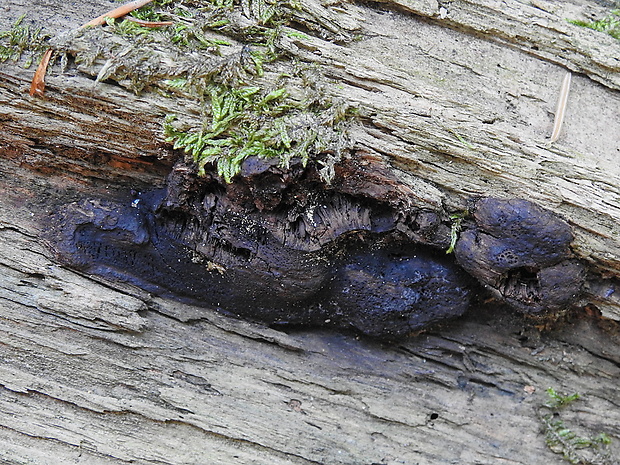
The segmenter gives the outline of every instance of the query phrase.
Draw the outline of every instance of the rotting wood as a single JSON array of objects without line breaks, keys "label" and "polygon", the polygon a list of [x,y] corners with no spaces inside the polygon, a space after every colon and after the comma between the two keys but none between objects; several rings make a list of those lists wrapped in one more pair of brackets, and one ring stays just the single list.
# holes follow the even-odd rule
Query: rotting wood
[{"label": "rotting wood", "polygon": [[[164,112],[153,102],[101,83],[93,93],[92,81],[79,76],[50,76],[50,100],[35,104],[23,96],[30,74],[9,66],[3,70],[3,128],[9,128],[2,164],[2,290],[3,334],[2,459],[11,462],[56,460],[87,459],[92,463],[154,463],[203,463],[206,456],[214,463],[364,463],[467,462],[564,463],[545,447],[537,415],[547,386],[585,396],[578,413],[569,413],[575,429],[588,432],[604,431],[614,439],[612,452],[617,453],[619,401],[615,387],[620,359],[616,324],[583,314],[558,330],[540,334],[531,324],[501,308],[476,308],[466,317],[409,340],[388,346],[333,333],[300,331],[287,334],[209,313],[201,309],[152,297],[135,288],[93,280],[57,266],[39,243],[40,230],[31,213],[50,212],[50,196],[69,202],[84,195],[106,196],[122,186],[160,185],[172,163],[163,156],[156,117]],[[551,114],[561,79],[533,80],[544,92],[544,102],[506,114],[497,97],[481,110],[496,109],[498,137],[478,129],[481,107],[468,108],[476,117],[463,120],[474,93],[467,79],[460,79],[462,96],[448,79],[442,92],[406,67],[397,86],[389,87],[395,64],[385,65],[382,77],[380,53],[372,61],[334,74],[357,85],[337,90],[363,102],[362,113],[373,123],[355,129],[354,137],[371,159],[385,157],[400,168],[396,172],[413,205],[445,205],[452,210],[462,209],[464,197],[498,192],[533,198],[579,225],[579,254],[594,250],[595,262],[612,275],[617,271],[617,247],[609,221],[614,218],[614,174],[612,160],[613,134],[598,138],[588,160],[564,156],[586,145],[568,118],[566,132],[552,153],[532,139],[543,140],[552,124]],[[442,28],[404,15],[349,6],[369,24],[385,31],[380,15],[398,32],[415,23],[421,33],[441,34]],[[565,205],[551,179],[570,189],[566,176],[580,176],[587,189],[568,198],[585,197],[580,208]],[[575,79],[595,102],[616,95]],[[518,148],[522,144],[546,170],[528,179],[537,169]],[[526,115],[545,122],[545,128],[533,129],[522,118]],[[351,44],[358,56],[369,56],[362,43]],[[606,200],[612,204],[600,220],[585,212],[603,212]],[[607,173],[595,175],[592,163],[610,167]],[[121,129],[94,123],[104,121],[108,114]],[[365,42],[379,50],[384,44],[378,37]],[[469,37],[450,32],[439,39]],[[523,105],[514,88],[511,102]],[[83,110],[87,104],[98,104],[96,110]],[[536,62],[516,61],[525,68]],[[482,153],[475,157],[467,143]],[[486,98],[494,92],[477,89]],[[318,42],[328,53],[330,43]],[[611,117],[603,105],[600,114]]]},{"label": "rotting wood", "polygon": [[[23,232],[5,227],[2,231],[3,364],[0,377],[2,384],[2,458],[10,462],[30,459],[38,463],[52,463],[37,458],[38,450],[54,454],[54,460],[70,460],[79,456],[94,463],[121,463],[129,460],[146,463],[201,463],[208,457],[214,463],[408,463],[423,460],[496,462],[502,459],[524,464],[544,458],[548,463],[564,463],[545,448],[537,416],[547,386],[584,395],[572,427],[585,432],[605,432],[618,440],[618,402],[615,386],[620,359],[616,329],[599,330],[597,322],[584,316],[557,332],[542,334],[505,310],[490,309],[437,330],[397,344],[383,346],[340,335],[314,331],[285,334],[208,313],[193,307],[156,299],[128,290],[136,298],[115,290],[116,314],[92,301],[85,305],[75,294],[97,295],[109,306],[111,289],[90,280],[88,291],[73,288],[78,277],[54,266]],[[66,297],[49,305],[49,293],[66,292]],[[93,309],[94,320],[87,319],[87,309]],[[127,318],[139,319],[128,327]],[[288,406],[300,401],[298,410]]]},{"label": "rotting wood", "polygon": [[[607,316],[614,317],[618,312],[612,281],[601,283],[597,273],[607,278],[617,274],[620,253],[617,241],[619,218],[616,165],[612,162],[618,137],[614,132],[583,140],[584,129],[567,123],[564,139],[577,136],[573,145],[557,144],[552,147],[543,142],[548,130],[543,127],[533,129],[531,124],[541,121],[545,107],[542,96],[536,96],[550,80],[545,74],[516,73],[498,73],[496,69],[506,69],[518,62],[522,70],[548,66],[545,62],[506,48],[432,24],[414,23],[421,37],[416,40],[407,36],[407,46],[415,52],[404,51],[405,59],[395,68],[388,55],[379,61],[374,51],[389,46],[391,38],[384,30],[405,32],[404,19],[368,10],[367,39],[342,46],[310,35],[302,39],[292,34],[283,34],[280,46],[295,56],[320,65],[338,85],[325,86],[324,91],[358,106],[362,124],[353,128],[354,149],[368,151],[375,156],[384,156],[401,176],[405,187],[413,186],[414,198],[402,195],[402,200],[420,205],[439,204],[449,211],[465,210],[467,200],[474,197],[518,197],[530,199],[568,219],[575,228],[576,239],[574,248],[578,256],[588,261],[593,274],[589,291],[603,289],[602,294],[589,296]],[[424,52],[424,39],[437,32],[440,44],[457,39],[468,42],[466,49],[499,57],[493,62],[476,62],[474,54],[461,56],[435,67],[436,74],[418,72],[416,68],[428,69],[425,60],[438,61],[439,54]],[[186,101],[157,100],[146,96],[139,100],[148,99],[148,110],[132,117],[146,119],[162,112],[182,115],[190,120],[198,118],[187,112]],[[357,6],[347,5],[351,11],[345,10],[329,20],[354,30],[361,23],[352,19],[361,14]],[[618,107],[603,100],[607,91],[595,86],[585,88],[597,102],[612,110],[608,116],[612,122]],[[93,44],[83,40],[70,41],[70,50],[91,56]],[[102,62],[79,66],[83,72],[100,75]],[[126,150],[127,144],[107,144],[112,158]],[[94,129],[85,120],[81,123],[88,128],[85,142],[92,141]],[[596,126],[599,131],[607,125],[581,120],[586,129]],[[156,149],[152,141],[144,141],[143,155],[149,145]],[[132,125],[131,132],[143,130],[139,124]],[[10,128],[11,132],[19,134],[25,128]],[[510,105],[520,106],[518,111],[510,111]],[[61,158],[68,164],[66,150]],[[145,131],[142,137],[150,137],[151,131]],[[129,159],[137,157],[134,153],[125,155]],[[461,74],[463,68],[474,74]],[[582,34],[576,26],[573,34]],[[550,100],[558,97],[547,94]]]}]

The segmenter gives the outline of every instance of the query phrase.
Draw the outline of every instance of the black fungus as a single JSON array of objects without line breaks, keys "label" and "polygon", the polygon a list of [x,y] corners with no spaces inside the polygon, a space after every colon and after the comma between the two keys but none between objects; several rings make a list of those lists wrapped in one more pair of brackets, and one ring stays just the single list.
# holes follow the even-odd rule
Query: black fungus
[{"label": "black fungus", "polygon": [[466,271],[492,290],[510,305],[526,313],[566,310],[575,302],[579,295],[585,279],[583,266],[574,258],[570,248],[573,237],[570,226],[555,214],[527,200],[486,198],[477,202],[474,217],[475,224],[469,229],[462,232],[456,245],[455,254],[458,262]]},{"label": "black fungus", "polygon": [[224,186],[211,179],[198,179],[181,163],[170,174],[167,187],[142,194],[117,192],[115,200],[85,200],[65,205],[52,218],[48,237],[61,262],[87,272],[129,282],[155,294],[180,299],[231,314],[276,325],[331,325],[378,337],[394,338],[418,331],[431,324],[462,315],[468,308],[473,281],[463,269],[516,309],[532,313],[565,309],[575,301],[584,282],[584,269],[569,250],[573,236],[569,225],[552,213],[526,200],[485,199],[478,202],[470,226],[460,234],[454,257],[434,248],[449,232],[439,212],[412,210],[405,225],[399,223],[401,216],[391,204],[317,187],[314,181],[286,180],[284,175],[258,164],[250,174],[257,178]]},{"label": "black fungus", "polygon": [[342,326],[349,325],[366,335],[384,337],[399,337],[422,329],[434,323],[462,315],[468,309],[470,293],[466,275],[448,259],[410,246],[359,250],[346,257],[345,262],[339,267],[327,293],[334,315],[340,318]]},{"label": "black fungus", "polygon": [[62,226],[54,234],[54,248],[61,261],[68,265],[92,273],[133,284],[155,294],[176,298],[214,308],[236,315],[250,317],[271,323],[310,324],[322,316],[317,310],[306,310],[306,301],[312,300],[317,292],[332,276],[326,262],[313,253],[282,247],[278,240],[255,224],[237,224],[229,218],[222,227],[217,218],[206,219],[204,224],[192,216],[155,213],[160,204],[154,200],[161,196],[146,196],[137,200],[121,203],[84,201],[67,205],[55,219],[54,223]]},{"label": "black fungus", "polygon": [[[192,190],[184,186],[182,203],[168,189],[112,201],[85,200],[64,206],[53,220],[52,237],[55,250],[64,263],[88,272],[131,283],[157,295],[172,297],[216,309],[232,315],[280,325],[329,325],[353,329],[368,335],[387,338],[398,337],[423,328],[432,323],[464,314],[469,298],[466,275],[442,252],[431,253],[385,235],[385,225],[391,221],[386,210],[376,211],[346,196],[329,195],[302,211],[266,212],[241,210],[220,192]],[[369,242],[374,246],[360,246]]]}]

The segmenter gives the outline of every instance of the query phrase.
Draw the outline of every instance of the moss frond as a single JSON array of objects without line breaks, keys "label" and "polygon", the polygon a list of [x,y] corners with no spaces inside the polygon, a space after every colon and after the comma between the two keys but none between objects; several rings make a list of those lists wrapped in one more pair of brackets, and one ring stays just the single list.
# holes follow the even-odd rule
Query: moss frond
[{"label": "moss frond", "polygon": [[606,434],[601,432],[591,436],[578,434],[560,417],[560,412],[567,408],[582,397],[578,393],[566,395],[559,394],[553,387],[546,390],[549,399],[542,404],[546,411],[541,409],[539,413],[546,443],[550,450],[557,454],[561,454],[568,463],[576,465],[611,465],[609,446],[612,439]]},{"label": "moss frond", "polygon": [[599,20],[593,21],[569,20],[569,23],[601,32],[607,33],[616,39],[620,40],[620,10],[612,10],[610,14]]},{"label": "moss frond", "polygon": [[25,67],[29,67],[37,56],[41,54],[47,47],[46,43],[50,36],[42,34],[42,28],[37,28],[33,29],[27,25],[22,25],[25,15],[21,15],[15,22],[10,30],[0,32],[0,62],[4,62],[8,60],[19,61],[24,53],[28,53],[28,57],[24,65]]}]

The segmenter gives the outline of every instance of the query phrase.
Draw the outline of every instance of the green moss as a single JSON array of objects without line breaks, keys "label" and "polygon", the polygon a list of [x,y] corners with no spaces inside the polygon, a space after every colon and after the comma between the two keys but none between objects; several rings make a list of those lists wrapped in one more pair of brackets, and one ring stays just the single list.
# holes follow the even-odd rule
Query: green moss
[{"label": "green moss", "polygon": [[25,53],[27,58],[24,64],[26,68],[30,67],[35,58],[43,52],[46,48],[46,41],[50,37],[41,33],[41,28],[32,29],[27,25],[22,25],[25,15],[22,15],[13,25],[11,29],[7,31],[0,32],[0,62],[4,62],[8,60],[19,61]]},{"label": "green moss", "polygon": [[462,228],[462,223],[463,219],[469,215],[469,211],[464,211],[464,212],[457,214],[450,215],[451,225],[451,240],[449,248],[446,250],[446,254],[453,253],[455,247],[459,236],[459,234]]},{"label": "green moss", "polygon": [[145,35],[153,32],[155,30],[152,28],[143,27],[136,23],[128,20],[119,20],[111,18],[106,18],[106,24],[117,34],[128,37],[135,36]]},{"label": "green moss", "polygon": [[570,23],[579,26],[584,27],[609,34],[616,39],[620,40],[620,10],[612,10],[610,14],[600,20],[594,21],[568,20]]},{"label": "green moss", "polygon": [[[281,88],[262,95],[260,87],[252,86],[233,88],[221,85],[211,87],[210,98],[210,121],[198,130],[183,132],[176,130],[173,125],[175,117],[170,115],[165,119],[164,130],[168,141],[174,143],[174,148],[181,148],[191,155],[198,166],[198,174],[204,175],[205,164],[216,163],[219,172],[228,183],[240,171],[242,161],[251,156],[263,158],[280,158],[284,161],[284,153],[292,147],[290,138],[287,133],[281,115],[286,112],[286,106],[281,103],[287,89]],[[267,114],[277,119],[264,125],[264,119]]]},{"label": "green moss", "polygon": [[[348,144],[346,133],[354,112],[345,102],[331,100],[324,91],[328,81],[319,68],[299,62],[278,47],[279,38],[285,33],[297,37],[308,37],[305,32],[291,32],[290,25],[301,25],[309,30],[318,30],[322,38],[333,33],[333,25],[322,29],[321,22],[294,0],[256,0],[166,1],[160,0],[134,12],[135,17],[151,21],[173,21],[173,26],[145,30],[133,22],[109,20],[106,27],[78,30],[63,46],[65,51],[76,54],[76,64],[98,70],[97,80],[115,80],[136,92],[155,91],[171,98],[191,99],[200,106],[200,116],[191,118],[181,114],[167,116],[163,124],[166,140],[196,163],[197,174],[202,175],[213,166],[227,183],[238,173],[247,158],[277,159],[280,166],[286,170],[295,159],[305,166],[311,159],[322,165],[320,174],[328,182],[341,153]],[[84,49],[84,42],[98,46]]]},{"label": "green moss", "polygon": [[544,404],[544,406],[552,410],[557,410],[567,406],[580,398],[580,394],[576,393],[569,395],[562,395],[552,388],[548,388],[546,392],[549,398]]},{"label": "green moss", "polygon": [[228,182],[240,172],[243,161],[250,157],[265,159],[277,159],[281,168],[288,168],[293,159],[298,159],[305,167],[313,153],[318,153],[329,147],[337,149],[340,142],[342,120],[334,119],[333,106],[328,106],[322,111],[309,107],[307,102],[299,102],[288,97],[286,87],[281,87],[268,92],[257,86],[231,87],[223,85],[211,86],[209,117],[204,119],[202,127],[188,130],[181,130],[175,127],[176,116],[169,115],[164,124],[164,130],[168,142],[174,143],[174,148],[183,149],[196,162],[199,175],[205,175],[205,165],[215,164],[220,175]]},{"label": "green moss", "polygon": [[539,413],[547,446],[556,454],[561,454],[567,462],[577,465],[611,465],[609,446],[612,440],[606,433],[596,433],[591,436],[579,435],[569,427],[561,417],[561,412],[582,397],[578,393],[563,396],[550,387],[546,392],[549,399],[543,403],[543,408]]},{"label": "green moss", "polygon": [[[134,11],[129,14],[134,18],[146,21],[163,21],[167,19],[162,16],[171,13],[183,16],[187,14],[187,10],[180,8],[173,8],[177,0],[156,0]],[[118,0],[123,2],[126,0]]]}]

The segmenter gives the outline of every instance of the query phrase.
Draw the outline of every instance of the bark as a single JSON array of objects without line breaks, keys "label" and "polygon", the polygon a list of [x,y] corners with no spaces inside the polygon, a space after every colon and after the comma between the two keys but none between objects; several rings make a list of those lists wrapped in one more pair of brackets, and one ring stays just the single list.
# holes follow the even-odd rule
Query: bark
[{"label": "bark", "polygon": [[[418,242],[443,247],[449,244],[449,214],[467,209],[476,198],[519,198],[533,201],[564,220],[574,237],[567,259],[579,261],[589,273],[581,309],[556,325],[527,318],[499,303],[476,300],[466,316],[442,324],[416,336],[385,343],[340,332],[315,329],[273,329],[176,300],[157,288],[100,277],[90,265],[78,271],[66,252],[61,262],[49,243],[50,229],[68,203],[84,214],[97,214],[106,203],[131,209],[130,189],[140,193],[164,187],[177,156],[163,140],[162,116],[184,110],[188,119],[195,118],[195,108],[148,93],[136,95],[117,85],[93,82],[103,63],[48,74],[45,99],[27,96],[33,71],[8,62],[0,67],[0,188],[0,301],[2,332],[0,459],[7,463],[55,463],[82,460],[89,463],[317,463],[334,464],[387,463],[564,463],[545,443],[546,388],[583,396],[558,415],[582,437],[604,432],[612,438],[608,458],[596,457],[593,446],[579,452],[592,463],[617,463],[620,416],[617,377],[620,371],[618,278],[620,274],[619,133],[613,129],[620,117],[618,44],[611,37],[569,24],[564,18],[582,19],[605,14],[600,4],[577,0],[560,5],[549,2],[387,2],[373,5],[348,3],[327,9],[310,1],[305,6],[333,36],[285,35],[279,46],[303,61],[318,64],[330,81],[323,92],[357,105],[360,117],[351,131],[350,156],[337,165],[332,185],[325,187],[316,176],[300,182],[300,197],[320,185],[332,203],[355,201],[343,231],[365,230],[384,239],[375,212],[387,208],[389,228],[412,224],[398,220],[408,210],[422,225],[421,213],[437,215],[431,235],[404,231]],[[37,16],[68,31],[106,10],[99,2],[84,2],[76,12],[42,5]],[[279,217],[269,209],[274,191],[254,189],[251,184],[233,183],[232,209],[253,200],[252,209],[277,224]],[[575,72],[564,129],[558,143],[547,143],[564,68]],[[344,248],[333,218],[326,242],[296,247],[304,254],[340,253]],[[1,10],[0,30],[6,30],[28,6],[14,0]],[[338,33],[359,34],[358,41],[340,42]],[[336,274],[337,286],[352,276]],[[376,267],[382,264],[382,254],[372,256]],[[317,268],[298,269],[299,276]]]}]

